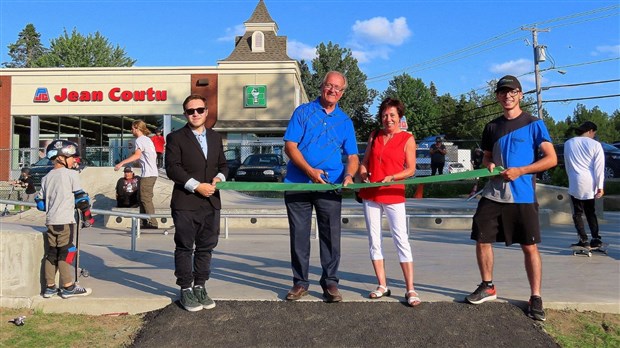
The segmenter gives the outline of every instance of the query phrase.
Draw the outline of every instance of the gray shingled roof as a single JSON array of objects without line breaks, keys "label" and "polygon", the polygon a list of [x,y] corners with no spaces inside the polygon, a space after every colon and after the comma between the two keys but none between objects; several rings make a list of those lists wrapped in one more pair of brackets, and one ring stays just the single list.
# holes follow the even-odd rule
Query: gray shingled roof
[{"label": "gray shingled roof", "polygon": [[[243,36],[235,38],[235,47],[230,55],[222,61],[284,61],[293,60],[287,54],[287,36],[277,36],[275,32],[271,31],[263,31],[265,52],[252,52],[252,43],[251,43],[253,31],[246,30]],[[263,1],[261,0],[258,4],[251,17],[246,23],[275,23],[269,14]]]},{"label": "gray shingled roof", "polygon": [[260,0],[251,16],[245,23],[275,23],[274,21],[271,17],[265,5],[263,0]]},{"label": "gray shingled roof", "polygon": [[292,60],[287,54],[287,37],[285,36],[278,37],[272,32],[263,32],[264,36],[264,42],[265,52],[252,52],[252,48],[251,43],[253,31],[248,31],[241,37],[236,37],[236,45],[234,51],[223,61],[281,61]]}]

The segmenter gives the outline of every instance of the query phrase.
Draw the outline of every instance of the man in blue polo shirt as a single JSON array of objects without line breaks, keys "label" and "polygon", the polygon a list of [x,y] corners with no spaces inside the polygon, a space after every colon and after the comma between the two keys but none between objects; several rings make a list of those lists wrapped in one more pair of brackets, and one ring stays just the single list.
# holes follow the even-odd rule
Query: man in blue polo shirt
[{"label": "man in blue polo shirt", "polygon": [[[353,177],[359,166],[356,138],[352,121],[348,116],[337,104],[347,87],[346,77],[339,72],[332,71],[327,73],[320,87],[321,95],[316,100],[300,106],[294,111],[284,135],[285,151],[290,160],[284,182],[293,183],[328,183],[348,185],[353,182]],[[340,302],[342,297],[338,289],[338,279],[337,274],[340,258],[341,220],[341,205],[342,197],[339,191],[286,191],[285,200],[290,229],[290,240],[291,262],[294,285],[286,296],[287,300],[297,300],[308,294],[309,278],[308,280],[312,214],[313,206],[316,212],[320,243],[320,255],[322,271],[320,282],[326,302]],[[343,153],[347,158],[346,168],[342,161]]]}]

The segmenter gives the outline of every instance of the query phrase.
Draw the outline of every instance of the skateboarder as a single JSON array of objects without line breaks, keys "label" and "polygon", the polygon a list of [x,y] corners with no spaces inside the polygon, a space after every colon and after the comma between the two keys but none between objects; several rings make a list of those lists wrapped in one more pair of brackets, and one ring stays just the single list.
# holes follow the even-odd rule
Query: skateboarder
[{"label": "skateboarder", "polygon": [[[566,141],[564,148],[565,165],[569,181],[568,192],[571,198],[573,213],[573,221],[579,237],[579,241],[571,246],[573,247],[598,248],[602,245],[595,208],[595,199],[601,198],[604,194],[604,174],[605,156],[601,144],[594,139],[597,131],[597,125],[590,121],[586,121],[574,130],[577,136]],[[584,212],[593,239],[588,243],[588,237],[585,231],[583,219]]]},{"label": "skateboarder", "polygon": [[[93,290],[84,288],[74,282],[78,279],[73,279],[71,265],[78,249],[71,243],[77,227],[74,213],[78,200],[82,205],[88,197],[82,189],[77,171],[72,170],[75,160],[79,155],[77,144],[64,140],[55,140],[48,145],[45,156],[54,163],[54,168],[42,179],[40,192],[35,199],[37,209],[46,212],[47,240],[44,267],[46,286],[42,295],[46,299],[58,295],[64,298],[89,295]],[[60,288],[55,284],[56,272],[59,272]]]}]

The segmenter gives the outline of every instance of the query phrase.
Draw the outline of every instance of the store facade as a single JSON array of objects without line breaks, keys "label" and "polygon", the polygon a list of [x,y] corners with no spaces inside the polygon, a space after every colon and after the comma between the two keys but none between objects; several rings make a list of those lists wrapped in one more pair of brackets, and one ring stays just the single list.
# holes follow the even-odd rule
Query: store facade
[{"label": "store facade", "polygon": [[263,2],[259,2],[250,19],[245,24],[247,33],[236,39],[236,45],[230,56],[211,67],[159,67],[0,69],[0,180],[9,180],[20,167],[36,162],[42,155],[40,151],[50,140],[60,138],[73,140],[80,144],[89,163],[98,166],[111,166],[127,156],[132,146],[131,123],[138,119],[144,120],[150,129],[163,128],[164,135],[186,124],[181,103],[190,93],[204,95],[207,99],[209,126],[221,133],[228,145],[253,140],[281,138],[294,108],[308,100],[304,91],[298,63],[286,55],[286,37],[277,37],[277,26],[270,17]]}]

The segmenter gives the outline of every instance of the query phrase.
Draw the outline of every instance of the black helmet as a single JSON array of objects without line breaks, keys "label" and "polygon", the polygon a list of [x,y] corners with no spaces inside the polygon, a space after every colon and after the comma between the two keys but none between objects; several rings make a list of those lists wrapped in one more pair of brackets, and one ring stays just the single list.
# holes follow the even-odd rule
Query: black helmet
[{"label": "black helmet", "polygon": [[22,173],[29,175],[31,170],[29,169],[31,168],[25,167],[24,166],[21,170],[21,174]]},{"label": "black helmet", "polygon": [[70,141],[64,140],[58,140],[60,139],[52,141],[47,147],[46,150],[46,157],[51,160],[54,160],[57,156],[61,155],[67,157],[79,157],[79,151],[76,143]]}]

